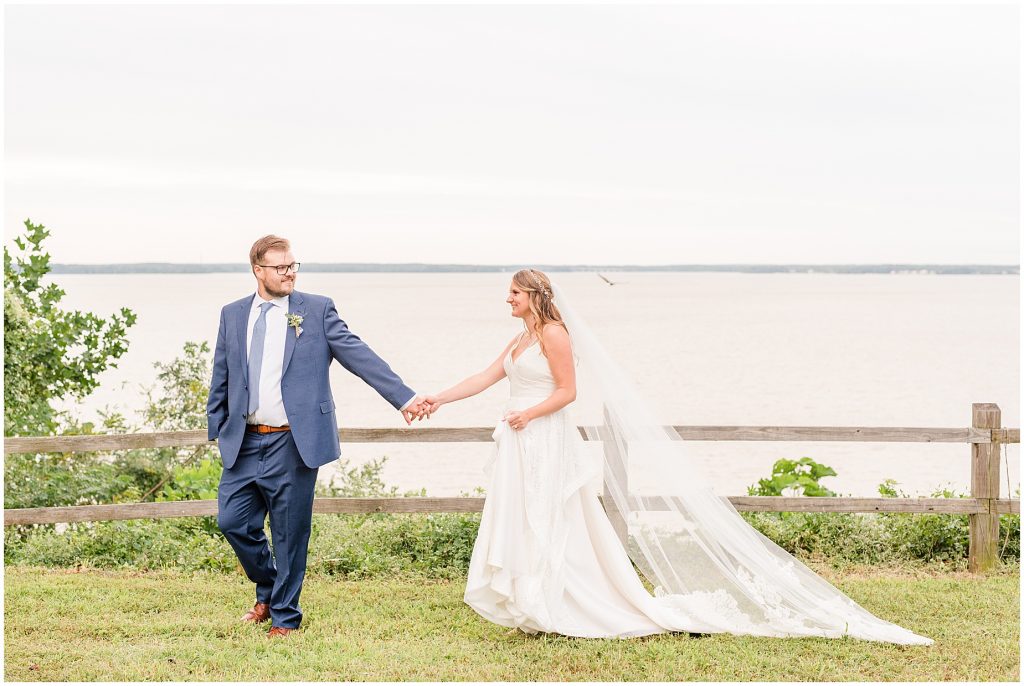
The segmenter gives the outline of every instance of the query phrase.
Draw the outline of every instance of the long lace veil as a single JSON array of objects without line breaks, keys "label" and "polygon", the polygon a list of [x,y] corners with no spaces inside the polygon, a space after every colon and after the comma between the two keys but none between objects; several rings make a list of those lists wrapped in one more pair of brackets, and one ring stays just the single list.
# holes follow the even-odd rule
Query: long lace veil
[{"label": "long lace veil", "polygon": [[587,439],[604,441],[605,509],[624,541],[631,559],[655,588],[655,595],[681,630],[775,636],[850,636],[867,640],[907,644],[931,644],[932,640],[874,616],[745,522],[728,500],[715,494],[697,466],[688,457],[684,444],[675,429],[661,424],[633,385],[572,306],[563,288],[553,285],[554,300],[565,321],[576,357],[588,382],[587,393],[596,392],[604,406],[604,425],[587,429]]}]

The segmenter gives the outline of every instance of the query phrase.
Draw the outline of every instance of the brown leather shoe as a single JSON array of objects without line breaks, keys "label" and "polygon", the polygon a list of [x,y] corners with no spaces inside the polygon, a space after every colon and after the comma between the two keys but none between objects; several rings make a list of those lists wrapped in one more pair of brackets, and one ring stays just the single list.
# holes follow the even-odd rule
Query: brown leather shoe
[{"label": "brown leather shoe", "polygon": [[268,633],[268,638],[277,637],[286,637],[296,629],[274,626],[272,626]]},{"label": "brown leather shoe", "polygon": [[242,622],[253,623],[261,623],[271,619],[269,604],[256,602],[253,609],[246,613],[241,619]]}]

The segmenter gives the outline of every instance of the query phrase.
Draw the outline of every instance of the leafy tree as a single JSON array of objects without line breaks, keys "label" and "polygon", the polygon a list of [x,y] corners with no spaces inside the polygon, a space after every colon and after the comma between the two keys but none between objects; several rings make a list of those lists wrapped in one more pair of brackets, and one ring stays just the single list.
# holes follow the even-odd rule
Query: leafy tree
[{"label": "leafy tree", "polygon": [[61,309],[58,304],[66,292],[54,283],[44,284],[42,279],[51,271],[49,254],[44,251],[42,243],[51,234],[45,227],[25,220],[26,232],[13,240],[17,250],[14,256],[4,247],[4,377],[4,435],[49,435],[57,430],[58,413],[53,406],[53,400],[65,398],[82,399],[97,388],[99,376],[128,350],[127,329],[136,323],[136,315],[127,307],[105,319],[93,313]]}]

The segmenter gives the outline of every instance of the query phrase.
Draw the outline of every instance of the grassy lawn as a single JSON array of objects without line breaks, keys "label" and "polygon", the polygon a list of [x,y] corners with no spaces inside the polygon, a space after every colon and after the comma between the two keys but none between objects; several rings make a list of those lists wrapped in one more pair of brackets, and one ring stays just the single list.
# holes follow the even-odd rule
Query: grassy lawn
[{"label": "grassy lawn", "polygon": [[526,635],[487,623],[461,602],[461,583],[418,579],[346,581],[324,575],[308,577],[303,595],[304,628],[286,641],[267,641],[263,629],[236,622],[251,603],[252,584],[235,575],[85,571],[9,567],[5,569],[4,677],[10,681],[274,680],[289,681],[389,680],[722,681],[878,680],[883,681],[1017,681],[1019,674],[1019,572],[1015,570],[984,578],[963,574],[902,573],[874,570],[821,573],[869,610],[937,640],[932,647],[903,647],[843,639],[767,639],[719,635],[697,638],[665,635],[631,640],[586,640]]}]

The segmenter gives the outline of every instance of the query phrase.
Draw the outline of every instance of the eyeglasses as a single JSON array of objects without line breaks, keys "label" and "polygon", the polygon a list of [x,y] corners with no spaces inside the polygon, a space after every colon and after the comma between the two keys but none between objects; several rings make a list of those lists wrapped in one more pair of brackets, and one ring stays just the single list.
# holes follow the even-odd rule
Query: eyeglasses
[{"label": "eyeglasses", "polygon": [[261,265],[259,264],[255,265],[265,268],[275,268],[277,275],[285,275],[290,271],[296,274],[299,270],[301,262],[294,262],[288,265]]}]

